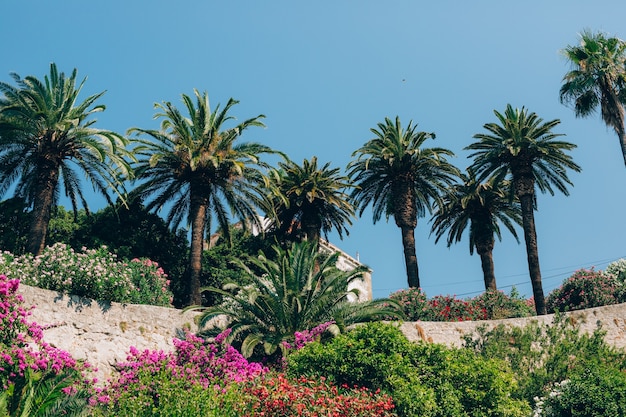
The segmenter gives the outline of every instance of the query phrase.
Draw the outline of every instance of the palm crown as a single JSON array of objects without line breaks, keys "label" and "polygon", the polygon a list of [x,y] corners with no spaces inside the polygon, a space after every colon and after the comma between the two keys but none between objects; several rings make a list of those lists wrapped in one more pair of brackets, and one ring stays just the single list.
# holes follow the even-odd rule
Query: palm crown
[{"label": "palm crown", "polygon": [[51,207],[56,204],[59,193],[58,186],[60,182],[76,213],[79,203],[88,210],[87,200],[77,171],[82,171],[95,190],[103,195],[109,203],[114,204],[108,192],[113,190],[118,196],[123,197],[123,181],[132,174],[127,159],[133,157],[126,148],[129,141],[115,132],[94,128],[96,120],[91,118],[95,113],[105,110],[104,105],[95,105],[105,92],[88,96],[83,102],[77,102],[85,80],[76,84],[77,72],[75,68],[69,77],[59,72],[54,62],[50,67],[50,73],[42,81],[33,76],[22,78],[12,73],[16,86],[0,82],[0,90],[4,96],[0,100],[0,193],[4,193],[17,181],[15,192],[33,206],[33,220],[29,234],[29,250],[37,255],[43,250]]},{"label": "palm crown", "polygon": [[419,287],[419,277],[415,252],[414,232],[418,217],[423,217],[426,212],[431,212],[433,202],[439,201],[448,186],[454,182],[458,169],[448,162],[446,157],[455,155],[445,148],[427,148],[423,146],[426,140],[435,138],[435,134],[418,131],[411,121],[406,128],[402,127],[400,120],[397,116],[394,122],[388,118],[371,131],[375,137],[367,142],[359,149],[352,154],[359,157],[348,165],[349,175],[356,187],[350,195],[360,208],[360,216],[368,205],[372,205],[374,223],[384,214],[388,220],[391,215],[402,232],[409,287]]},{"label": "palm crown", "polygon": [[510,200],[508,191],[509,181],[497,182],[493,179],[483,182],[478,181],[474,172],[469,168],[466,174],[461,174],[459,183],[453,185],[438,208],[433,217],[432,233],[436,235],[436,244],[447,232],[447,247],[456,242],[460,242],[465,231],[469,228],[469,249],[471,254],[476,250],[481,258],[486,289],[496,289],[496,283],[492,255],[496,236],[501,241],[501,231],[500,224],[504,225],[519,242],[514,225],[522,223],[521,210],[518,200]]},{"label": "palm crown", "polygon": [[573,67],[564,77],[564,82],[560,90],[560,98],[562,103],[573,103],[576,117],[585,117],[594,113],[599,105],[602,118],[606,125],[613,128],[618,136],[625,164],[626,164],[626,134],[624,128],[624,111],[623,104],[626,100],[626,42],[614,37],[610,37],[603,34],[584,31],[581,35],[580,45],[566,47],[562,52]]},{"label": "palm crown", "polygon": [[190,117],[184,117],[178,109],[169,102],[154,105],[161,111],[154,117],[163,119],[160,130],[131,129],[132,132],[149,135],[153,140],[142,140],[136,152],[142,157],[136,169],[137,180],[146,180],[136,188],[135,193],[141,198],[153,196],[146,209],[160,209],[170,202],[172,204],[166,220],[176,228],[184,218],[191,226],[190,285],[194,304],[200,304],[199,279],[204,238],[211,225],[214,216],[228,239],[230,212],[243,221],[244,228],[250,224],[261,225],[255,209],[261,200],[263,176],[259,168],[267,166],[258,158],[261,153],[272,152],[270,148],[256,143],[234,143],[245,129],[252,126],[263,126],[262,115],[246,120],[234,127],[225,129],[223,124],[234,118],[227,113],[238,101],[230,99],[223,109],[218,106],[211,112],[207,93],[195,92],[196,101],[186,95],[181,96]]},{"label": "palm crown", "polygon": [[578,172],[580,168],[566,151],[574,149],[576,145],[556,139],[563,135],[554,133],[551,130],[560,123],[559,119],[545,122],[534,113],[530,113],[524,108],[515,110],[509,103],[504,113],[494,111],[499,123],[488,123],[483,126],[488,133],[480,133],[473,136],[479,140],[465,148],[474,151],[469,157],[475,159],[470,168],[482,179],[491,176],[497,183],[506,179],[510,180],[509,194],[516,196],[520,202],[529,269],[537,314],[546,314],[545,301],[542,286],[534,218],[535,200],[535,186],[542,192],[554,193],[553,187],[565,194],[569,194],[567,187],[571,182],[567,175],[568,168]]},{"label": "palm crown", "polygon": [[318,167],[317,158],[313,157],[310,161],[306,159],[299,165],[288,159],[278,163],[278,169],[274,169],[270,174],[271,188],[276,191],[270,195],[270,207],[269,211],[271,219],[270,227],[275,228],[281,235],[296,234],[300,230],[304,231],[308,240],[318,241],[322,231],[326,237],[333,228],[342,237],[344,232],[348,235],[347,225],[351,225],[351,219],[354,215],[354,208],[345,189],[351,188],[351,184],[346,176],[341,175],[339,168],[331,168],[328,162],[321,167]]}]

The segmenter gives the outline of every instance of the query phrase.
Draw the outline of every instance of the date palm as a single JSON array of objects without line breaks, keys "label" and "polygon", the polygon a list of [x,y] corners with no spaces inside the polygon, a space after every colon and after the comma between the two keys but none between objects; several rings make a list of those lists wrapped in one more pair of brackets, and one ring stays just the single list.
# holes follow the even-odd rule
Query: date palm
[{"label": "date palm", "polygon": [[529,271],[537,315],[547,314],[542,286],[534,214],[536,199],[536,189],[543,193],[548,192],[554,196],[554,188],[568,196],[567,186],[572,184],[567,175],[568,168],[579,173],[580,168],[566,151],[574,149],[576,145],[556,139],[562,135],[551,131],[561,122],[557,119],[545,122],[534,113],[530,113],[524,108],[515,110],[509,103],[504,113],[494,111],[499,123],[490,123],[483,125],[487,132],[474,135],[478,141],[465,148],[474,151],[469,157],[474,159],[471,167],[481,179],[491,176],[495,181],[510,180],[510,191],[520,200]]},{"label": "date palm", "polygon": [[105,110],[105,105],[95,103],[103,96],[104,92],[89,96],[82,102],[77,100],[86,79],[77,84],[77,69],[68,77],[52,63],[50,67],[50,74],[45,76],[43,82],[34,76],[22,77],[11,73],[16,85],[0,82],[0,185],[0,194],[4,194],[14,184],[15,194],[25,199],[27,204],[32,206],[32,220],[28,233],[27,250],[38,256],[43,250],[52,208],[58,202],[61,185],[76,214],[79,202],[84,208],[89,209],[79,172],[83,173],[95,190],[103,195],[109,203],[114,203],[108,193],[112,191],[119,196],[123,195],[123,180],[131,174],[127,158],[132,157],[126,147],[129,141],[113,131],[94,128],[93,114]]},{"label": "date palm", "polygon": [[[251,224],[260,227],[256,209],[261,191],[262,175],[260,169],[266,165],[258,159],[261,153],[271,152],[271,148],[255,143],[235,143],[243,131],[252,126],[264,126],[261,115],[246,120],[233,127],[226,128],[225,124],[234,118],[227,113],[239,102],[231,98],[222,109],[219,105],[211,112],[208,95],[194,90],[195,100],[183,93],[182,98],[188,114],[187,118],[170,102],[157,103],[154,107],[159,110],[155,117],[162,119],[160,130],[150,130],[134,128],[129,132],[148,135],[153,140],[142,140],[137,152],[141,158],[136,169],[136,179],[142,181],[134,192],[145,201],[147,210],[159,210],[169,204],[169,213],[166,220],[176,230],[184,219],[191,225],[191,240],[187,279],[192,304],[201,304],[200,279],[202,270],[201,259],[205,240],[214,217],[228,239],[231,214],[241,220],[244,226]],[[143,199],[152,196],[151,200]]]},{"label": "date palm", "polygon": [[461,174],[459,183],[453,185],[434,214],[433,219],[432,232],[436,237],[436,244],[447,232],[447,247],[456,242],[460,242],[465,230],[469,229],[469,250],[472,255],[475,249],[481,259],[481,263],[486,290],[497,290],[493,258],[493,251],[496,237],[501,241],[501,233],[500,224],[504,225],[519,242],[514,225],[522,223],[520,204],[517,200],[510,201],[507,189],[509,185],[508,181],[497,182],[492,179],[481,183],[476,177],[475,173],[471,169],[465,174]]},{"label": "date palm", "polygon": [[581,35],[580,45],[568,46],[561,51],[573,67],[564,77],[564,82],[560,90],[560,99],[562,103],[569,103],[574,105],[574,110],[577,117],[585,117],[593,114],[599,106],[601,116],[606,125],[614,130],[618,137],[625,164],[626,164],[626,132],[624,124],[624,103],[626,99],[626,42],[614,37],[609,37],[602,33],[594,33],[590,31],[584,31]]},{"label": "date palm", "polygon": [[[226,284],[224,289],[212,288],[208,290],[222,295],[226,301],[220,305],[205,308],[193,307],[188,309],[202,311],[198,321],[203,335],[214,336],[227,328],[231,329],[227,342],[240,341],[243,356],[250,357],[257,346],[262,346],[265,355],[277,355],[285,348],[284,342],[293,344],[295,333],[311,329],[323,323],[334,322],[330,330],[341,333],[348,325],[392,317],[401,318],[400,306],[394,301],[385,299],[363,302],[353,302],[348,300],[351,295],[358,299],[358,289],[347,289],[353,281],[360,279],[367,268],[361,267],[348,271],[343,271],[336,266],[339,253],[334,253],[328,256],[319,252],[317,243],[312,241],[297,242],[288,250],[275,246],[275,254],[270,257],[261,252],[257,258],[250,257],[246,263],[240,260],[238,264],[250,285]],[[217,316],[227,316],[227,323],[210,321]]]},{"label": "date palm", "polygon": [[401,229],[408,283],[409,287],[420,287],[420,280],[415,245],[414,231],[417,225],[417,219],[432,211],[433,202],[440,201],[442,195],[458,174],[458,169],[448,162],[446,157],[455,155],[451,151],[443,148],[427,148],[423,146],[427,139],[435,139],[435,133],[420,132],[411,120],[406,128],[402,127],[400,120],[397,116],[394,122],[388,118],[370,131],[376,136],[351,155],[358,158],[348,165],[349,175],[356,187],[351,194],[362,214],[367,206],[372,205],[374,224],[384,215],[388,218],[393,216],[397,226]]},{"label": "date palm", "polygon": [[347,226],[352,224],[351,219],[354,215],[354,208],[346,191],[351,185],[348,177],[341,175],[339,168],[331,168],[329,162],[318,168],[317,157],[312,157],[310,161],[304,158],[302,166],[286,158],[283,162],[279,162],[277,169],[273,169],[269,176],[274,192],[270,194],[270,209],[266,210],[270,217],[270,228],[276,229],[280,237],[291,235],[291,240],[298,240],[296,234],[303,232],[306,239],[318,243],[323,232],[326,237],[333,228],[342,237],[344,232],[349,233]]}]

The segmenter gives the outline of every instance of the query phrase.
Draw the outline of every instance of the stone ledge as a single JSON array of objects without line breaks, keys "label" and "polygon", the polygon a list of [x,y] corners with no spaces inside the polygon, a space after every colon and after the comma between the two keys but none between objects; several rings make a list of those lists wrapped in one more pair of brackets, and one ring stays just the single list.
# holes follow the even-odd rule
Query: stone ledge
[{"label": "stone ledge", "polygon": [[[99,302],[20,284],[20,291],[24,298],[26,306],[34,305],[30,319],[44,326],[49,325],[44,334],[44,340],[52,345],[69,352],[77,359],[84,359],[98,368],[97,377],[101,382],[110,377],[115,363],[125,360],[131,345],[140,350],[154,350],[173,351],[172,339],[177,336],[177,331],[186,328],[193,332],[198,331],[194,319],[199,313],[195,312],[184,313],[178,309],[154,306]],[[417,341],[422,340],[454,346],[461,346],[463,334],[470,333],[478,326],[485,325],[492,328],[500,324],[508,326],[523,326],[533,320],[550,323],[554,320],[552,315],[489,321],[443,322],[404,322],[400,328],[410,340]],[[567,314],[581,324],[584,331],[593,332],[599,322],[606,333],[606,341],[617,348],[626,348],[626,303],[571,312]]]}]

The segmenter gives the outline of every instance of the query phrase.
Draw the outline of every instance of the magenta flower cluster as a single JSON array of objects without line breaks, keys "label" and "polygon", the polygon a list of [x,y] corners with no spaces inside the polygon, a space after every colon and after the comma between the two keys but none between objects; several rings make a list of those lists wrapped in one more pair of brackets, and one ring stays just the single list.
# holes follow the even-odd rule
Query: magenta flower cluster
[{"label": "magenta flower cluster", "polygon": [[282,343],[283,348],[287,350],[291,350],[293,349],[298,350],[307,344],[311,342],[319,340],[320,336],[332,325],[336,323],[334,321],[330,321],[321,324],[309,330],[305,330],[301,332],[298,331],[294,333],[294,342],[290,343],[284,340]]},{"label": "magenta flower cluster", "polygon": [[[0,384],[4,390],[27,376],[27,371],[51,372],[58,374],[68,372],[86,375],[91,367],[86,363],[79,363],[67,352],[51,346],[43,341],[43,327],[36,323],[27,321],[31,310],[23,307],[24,300],[21,295],[17,293],[19,286],[19,279],[9,279],[4,275],[0,275]],[[76,381],[80,383],[85,382],[85,376],[82,381]]]},{"label": "magenta flower cluster", "polygon": [[[258,363],[247,361],[235,348],[223,342],[231,330],[227,330],[210,342],[187,332],[184,340],[174,339],[175,352],[169,352],[148,350],[140,351],[132,346],[125,362],[116,364],[120,374],[115,380],[109,381],[106,388],[99,390],[98,401],[102,403],[106,403],[117,398],[126,391],[141,385],[140,381],[142,375],[161,375],[164,371],[172,378],[184,380],[190,385],[199,385],[205,388],[225,385],[232,382],[245,382],[267,372],[267,368]],[[150,391],[151,387],[141,387]]]}]

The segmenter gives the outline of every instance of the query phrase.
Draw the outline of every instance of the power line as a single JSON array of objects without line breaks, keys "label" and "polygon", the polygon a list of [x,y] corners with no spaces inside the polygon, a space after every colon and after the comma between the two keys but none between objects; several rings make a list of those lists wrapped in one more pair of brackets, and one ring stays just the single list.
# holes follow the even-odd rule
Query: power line
[{"label": "power line", "polygon": [[[593,261],[566,266],[547,269],[546,272],[565,270],[565,272],[558,273],[542,277],[542,282],[549,281],[556,278],[572,275],[575,272],[583,268],[590,268],[586,266],[592,264],[592,267],[607,265],[620,259],[626,258],[626,255],[615,258],[607,258]],[[433,288],[450,287],[464,284],[481,282],[484,280],[478,279],[474,280],[460,281],[433,286],[424,286],[421,288]],[[524,281],[511,284],[503,285],[498,287],[499,289],[510,288],[528,284],[528,281]],[[499,277],[499,279],[523,276],[528,276],[528,272],[512,274]],[[484,292],[484,290],[477,291],[473,291],[455,295],[458,297],[463,297]],[[378,289],[375,291],[398,291],[406,288],[384,288],[382,289]]]}]

